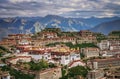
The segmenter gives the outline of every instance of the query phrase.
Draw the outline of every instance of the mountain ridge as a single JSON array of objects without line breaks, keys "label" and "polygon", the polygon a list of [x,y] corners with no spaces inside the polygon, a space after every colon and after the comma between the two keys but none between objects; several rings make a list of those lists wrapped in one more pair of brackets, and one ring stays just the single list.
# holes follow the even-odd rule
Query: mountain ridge
[{"label": "mountain ridge", "polygon": [[115,31],[120,31],[120,19],[111,21],[107,22],[104,22],[98,25],[91,29],[90,30],[94,32],[100,32],[106,35],[108,35],[110,32]]},{"label": "mountain ridge", "polygon": [[[0,18],[0,28],[4,30],[0,32],[0,37],[4,36],[10,33],[33,33],[37,32],[45,28],[59,28],[63,31],[77,31],[90,29],[97,25],[103,23],[101,22],[106,22],[114,20],[120,19],[120,17],[104,18],[97,18],[93,17],[89,18],[66,18],[61,16],[55,15],[46,15],[48,16],[40,17],[17,17],[9,18],[11,17],[7,18]],[[41,27],[42,29],[40,29]],[[36,30],[37,29],[39,30]]]}]

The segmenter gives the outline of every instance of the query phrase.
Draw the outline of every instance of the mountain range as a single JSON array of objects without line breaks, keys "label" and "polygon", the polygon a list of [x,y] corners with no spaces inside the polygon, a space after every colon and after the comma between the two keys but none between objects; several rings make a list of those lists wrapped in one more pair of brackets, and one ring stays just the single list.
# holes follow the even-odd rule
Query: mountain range
[{"label": "mountain range", "polygon": [[[0,18],[0,38],[7,35],[7,34],[14,33],[33,33],[38,32],[44,29],[45,28],[59,28],[63,31],[74,31],[87,30],[89,29],[96,32],[98,31],[99,32],[107,34],[108,33],[111,31],[110,28],[111,27],[111,29],[116,30],[120,30],[120,29],[116,27],[119,27],[120,23],[120,17],[103,18],[98,18],[94,17],[88,18],[67,18],[55,15],[48,15],[44,17],[15,17],[9,18],[11,17],[5,18]],[[110,23],[111,23],[112,26],[108,27]],[[108,29],[106,28],[109,28],[109,31]],[[106,30],[107,29],[107,32]]]},{"label": "mountain range", "polygon": [[102,23],[91,29],[90,30],[94,32],[98,32],[102,33],[106,35],[112,31],[120,31],[120,18],[119,20],[109,21],[111,22],[106,22]]}]

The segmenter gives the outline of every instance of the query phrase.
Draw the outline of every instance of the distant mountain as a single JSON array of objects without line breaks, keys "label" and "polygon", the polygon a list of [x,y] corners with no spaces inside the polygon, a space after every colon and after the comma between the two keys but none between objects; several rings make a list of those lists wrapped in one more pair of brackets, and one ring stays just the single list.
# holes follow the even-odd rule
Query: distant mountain
[{"label": "distant mountain", "polygon": [[111,21],[109,22],[105,22],[98,25],[91,29],[90,30],[94,32],[100,32],[107,35],[109,33],[112,31],[120,31],[120,19],[118,20]]},{"label": "distant mountain", "polygon": [[103,22],[106,22],[114,20],[120,19],[119,17],[105,18],[97,18],[93,17],[89,18],[67,18],[55,15],[48,15],[44,17],[22,17],[6,18],[0,18],[0,38],[8,34],[13,33],[31,33],[38,32],[45,28],[59,28],[63,31],[78,31],[83,30],[90,29],[99,24]]}]

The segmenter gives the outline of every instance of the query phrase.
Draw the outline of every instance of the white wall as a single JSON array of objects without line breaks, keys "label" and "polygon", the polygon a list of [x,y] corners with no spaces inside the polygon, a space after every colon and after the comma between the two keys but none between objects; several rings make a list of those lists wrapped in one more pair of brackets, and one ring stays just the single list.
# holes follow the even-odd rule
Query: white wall
[{"label": "white wall", "polygon": [[70,55],[70,61],[79,60],[80,60],[80,54],[74,54],[76,53]]},{"label": "white wall", "polygon": [[[67,56],[61,56],[61,59],[60,63],[64,65],[67,65],[70,61],[70,56],[69,55]],[[67,59],[66,60],[66,58],[67,58]]]},{"label": "white wall", "polygon": [[94,69],[98,69],[98,62],[93,62],[93,67]]}]

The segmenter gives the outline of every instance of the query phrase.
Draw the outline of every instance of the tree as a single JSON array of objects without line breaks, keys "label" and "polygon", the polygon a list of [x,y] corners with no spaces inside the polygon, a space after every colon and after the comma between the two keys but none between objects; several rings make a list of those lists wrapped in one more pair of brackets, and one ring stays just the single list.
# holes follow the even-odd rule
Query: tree
[{"label": "tree", "polygon": [[22,72],[18,70],[16,70],[12,68],[9,66],[3,66],[1,70],[4,71],[9,71],[10,75],[15,77],[15,79],[34,79],[35,75],[29,74],[25,74]]},{"label": "tree", "polygon": [[2,53],[6,52],[7,53],[11,53],[11,51],[8,51],[10,50],[5,47],[0,45],[0,52]]},{"label": "tree", "polygon": [[49,63],[49,67],[52,68],[56,67],[57,66],[53,63]]},{"label": "tree", "polygon": [[82,53],[80,53],[81,60],[82,59],[86,56]]},{"label": "tree", "polygon": [[0,57],[2,57],[2,53],[0,51]]},{"label": "tree", "polygon": [[32,70],[40,70],[46,68],[50,67],[49,66],[47,62],[43,60],[41,60],[41,61],[37,63],[33,62],[34,61],[29,62],[30,68]]},{"label": "tree", "polygon": [[87,68],[82,66],[75,66],[77,67],[70,68],[68,71],[68,73],[69,77],[73,77],[73,78],[79,75],[83,77],[87,77],[86,76],[88,72]]}]

